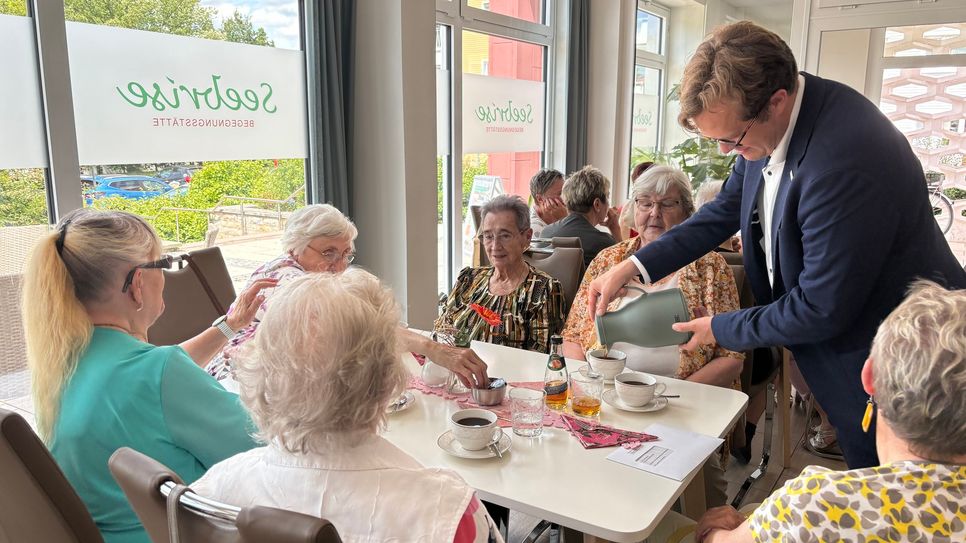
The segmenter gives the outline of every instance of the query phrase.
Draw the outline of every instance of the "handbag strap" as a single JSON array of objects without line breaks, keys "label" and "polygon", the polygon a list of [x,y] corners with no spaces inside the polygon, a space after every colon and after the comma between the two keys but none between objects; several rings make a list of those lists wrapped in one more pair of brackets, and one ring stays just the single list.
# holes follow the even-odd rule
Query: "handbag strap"
[{"label": "handbag strap", "polygon": [[213,305],[219,315],[224,315],[227,313],[225,308],[218,299],[204,274],[193,258],[190,254],[185,254],[184,258],[189,264],[190,269],[192,269]]},{"label": "handbag strap", "polygon": [[179,520],[179,502],[182,495],[189,490],[189,486],[178,484],[169,493],[166,500],[166,509],[169,539],[169,543],[180,543]]}]

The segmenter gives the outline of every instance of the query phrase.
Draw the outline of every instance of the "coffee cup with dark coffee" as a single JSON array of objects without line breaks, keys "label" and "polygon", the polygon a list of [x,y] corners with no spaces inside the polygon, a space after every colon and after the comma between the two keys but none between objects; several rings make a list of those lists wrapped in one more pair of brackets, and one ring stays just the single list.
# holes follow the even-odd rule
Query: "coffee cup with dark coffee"
[{"label": "coffee cup with dark coffee", "polygon": [[496,440],[502,431],[497,425],[497,415],[491,411],[482,409],[463,409],[452,414],[450,418],[450,427],[455,438],[463,449],[473,451],[484,449]]},{"label": "coffee cup with dark coffee", "polygon": [[597,349],[586,351],[586,358],[596,372],[602,374],[605,381],[611,381],[624,370],[626,363],[626,353],[616,350]]},{"label": "coffee cup with dark coffee", "polygon": [[617,395],[621,402],[630,407],[641,407],[646,405],[652,401],[656,396],[663,394],[666,389],[666,384],[658,382],[656,378],[652,375],[640,372],[630,372],[617,375],[614,382]]}]

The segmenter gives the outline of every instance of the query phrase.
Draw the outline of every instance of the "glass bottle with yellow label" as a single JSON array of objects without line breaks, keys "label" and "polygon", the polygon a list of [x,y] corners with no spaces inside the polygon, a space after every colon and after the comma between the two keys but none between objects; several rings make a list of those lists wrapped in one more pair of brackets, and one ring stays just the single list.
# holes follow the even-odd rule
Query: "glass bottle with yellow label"
[{"label": "glass bottle with yellow label", "polygon": [[546,406],[555,410],[565,410],[567,403],[568,395],[569,377],[562,351],[562,336],[555,335],[550,338],[551,350],[544,378],[544,389],[546,393]]}]

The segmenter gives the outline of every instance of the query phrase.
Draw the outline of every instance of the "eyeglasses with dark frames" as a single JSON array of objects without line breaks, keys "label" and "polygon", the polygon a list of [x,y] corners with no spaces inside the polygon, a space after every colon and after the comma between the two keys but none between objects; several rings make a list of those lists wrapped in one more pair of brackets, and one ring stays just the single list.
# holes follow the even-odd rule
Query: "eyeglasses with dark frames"
[{"label": "eyeglasses with dark frames", "polygon": [[158,260],[152,262],[136,265],[127,275],[124,283],[122,287],[122,292],[126,293],[128,289],[132,284],[135,272],[139,269],[172,269],[175,263],[179,263],[186,260],[186,255],[175,255],[165,254]]},{"label": "eyeglasses with dark frames", "polygon": [[733,141],[725,138],[707,138],[717,144],[722,146],[727,149],[728,152],[741,149],[745,147],[742,143],[743,140],[749,131],[756,123],[761,114],[760,114],[754,118],[740,135],[737,140]]}]

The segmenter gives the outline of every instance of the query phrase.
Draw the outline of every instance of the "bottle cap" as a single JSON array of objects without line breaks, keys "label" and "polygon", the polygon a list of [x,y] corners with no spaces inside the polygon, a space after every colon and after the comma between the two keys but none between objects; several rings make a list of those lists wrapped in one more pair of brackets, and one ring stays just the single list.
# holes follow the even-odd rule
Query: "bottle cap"
[{"label": "bottle cap", "polygon": [[562,344],[563,340],[562,336],[558,335],[552,335],[550,339],[550,343],[553,344]]}]

